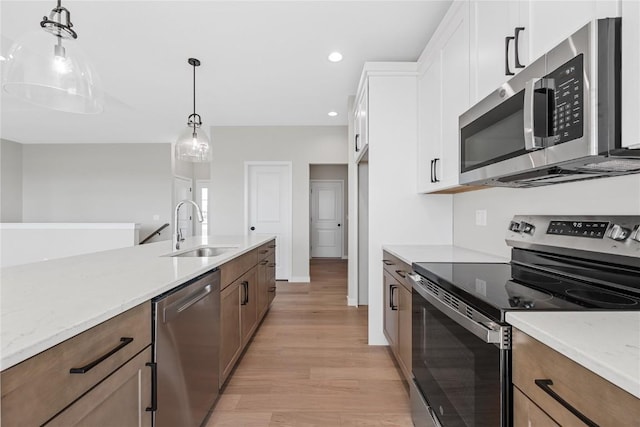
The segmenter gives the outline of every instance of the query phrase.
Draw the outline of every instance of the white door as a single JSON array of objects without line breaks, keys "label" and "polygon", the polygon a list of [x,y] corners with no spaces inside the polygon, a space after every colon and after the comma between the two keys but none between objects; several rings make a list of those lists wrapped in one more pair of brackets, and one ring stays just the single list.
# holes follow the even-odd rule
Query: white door
[{"label": "white door", "polygon": [[252,234],[276,235],[276,280],[288,280],[290,276],[291,244],[291,213],[292,209],[291,194],[292,183],[291,178],[291,163],[254,163],[246,162],[247,200],[247,233]]},{"label": "white door", "polygon": [[[192,180],[190,179],[179,177],[174,177],[174,199],[173,208],[182,200],[192,200]],[[193,236],[192,205],[190,204],[185,204],[180,209],[178,221],[178,225],[183,237]]]},{"label": "white door", "polygon": [[311,184],[311,257],[328,257],[337,258],[342,257],[343,225],[343,181],[329,181],[313,180]]}]

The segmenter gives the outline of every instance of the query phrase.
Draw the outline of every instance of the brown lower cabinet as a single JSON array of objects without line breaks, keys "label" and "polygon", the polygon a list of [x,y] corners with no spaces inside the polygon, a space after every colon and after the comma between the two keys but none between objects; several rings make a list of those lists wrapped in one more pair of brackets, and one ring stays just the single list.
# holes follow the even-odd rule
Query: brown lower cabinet
[{"label": "brown lower cabinet", "polygon": [[221,284],[220,317],[220,387],[225,383],[243,351],[246,347],[266,313],[273,299],[271,295],[271,288],[275,289],[275,241],[270,241],[252,251],[221,266],[223,282]]},{"label": "brown lower cabinet", "polygon": [[12,367],[2,371],[1,378],[2,399],[1,424],[6,426],[49,425],[71,426],[75,425],[98,426],[106,425],[151,426],[150,412],[144,410],[151,405],[151,367],[146,364],[151,362],[151,303],[146,302],[73,337]]},{"label": "brown lower cabinet", "polygon": [[145,409],[151,405],[151,372],[146,363],[151,360],[151,347],[148,348],[120,368],[98,385],[45,425],[52,427],[57,426],[63,427],[72,426],[82,427],[113,426],[147,427],[151,426],[151,412]]},{"label": "brown lower cabinet", "polygon": [[411,350],[412,330],[411,325],[412,319],[411,286],[406,275],[412,271],[410,266],[384,250],[383,255],[383,290],[384,294],[383,301],[384,305],[383,330],[397,363],[407,382],[411,381],[412,357]]},{"label": "brown lower cabinet", "polygon": [[637,426],[640,419],[640,400],[629,393],[551,348],[514,327],[513,332],[512,359],[512,378],[514,393],[514,427],[521,427],[558,425],[567,426],[583,426],[587,425],[610,426]]}]

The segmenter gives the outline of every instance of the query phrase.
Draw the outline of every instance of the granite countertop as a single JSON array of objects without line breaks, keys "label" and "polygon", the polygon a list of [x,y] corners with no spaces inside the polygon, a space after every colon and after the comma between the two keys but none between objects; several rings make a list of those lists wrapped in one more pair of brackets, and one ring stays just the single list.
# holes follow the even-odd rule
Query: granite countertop
[{"label": "granite countertop", "polygon": [[640,312],[584,311],[580,312],[508,312],[505,318],[510,324],[539,341],[640,399]]},{"label": "granite countertop", "polygon": [[0,370],[6,369],[55,345],[212,269],[271,240],[274,236],[205,236],[187,238],[182,244],[181,251],[205,245],[223,247],[234,247],[234,249],[219,256],[206,258],[192,257],[171,257],[163,256],[172,253],[171,242],[167,241],[10,267],[0,269]]},{"label": "granite countertop", "polygon": [[451,245],[384,245],[382,249],[393,255],[410,265],[415,262],[440,262],[495,263],[508,263],[510,259]]}]

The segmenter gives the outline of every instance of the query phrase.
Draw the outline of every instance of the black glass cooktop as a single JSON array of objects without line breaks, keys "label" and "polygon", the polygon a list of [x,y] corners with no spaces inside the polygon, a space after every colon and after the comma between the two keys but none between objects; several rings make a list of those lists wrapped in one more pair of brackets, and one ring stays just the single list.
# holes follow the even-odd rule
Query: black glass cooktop
[{"label": "black glass cooktop", "polygon": [[414,263],[413,268],[415,272],[430,280],[470,305],[496,320],[504,321],[505,312],[516,310],[570,310],[574,311],[590,309],[609,310],[640,310],[640,291],[636,293],[625,290],[621,292],[610,288],[516,264],[502,263]]}]

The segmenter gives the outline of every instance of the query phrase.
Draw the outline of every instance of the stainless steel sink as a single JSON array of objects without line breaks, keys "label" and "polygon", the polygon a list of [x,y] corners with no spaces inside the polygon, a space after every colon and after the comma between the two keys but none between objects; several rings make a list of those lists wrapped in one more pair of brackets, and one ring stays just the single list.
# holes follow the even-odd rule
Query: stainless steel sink
[{"label": "stainless steel sink", "polygon": [[174,257],[213,257],[221,255],[232,250],[237,249],[236,247],[201,247],[184,252],[168,255]]}]

